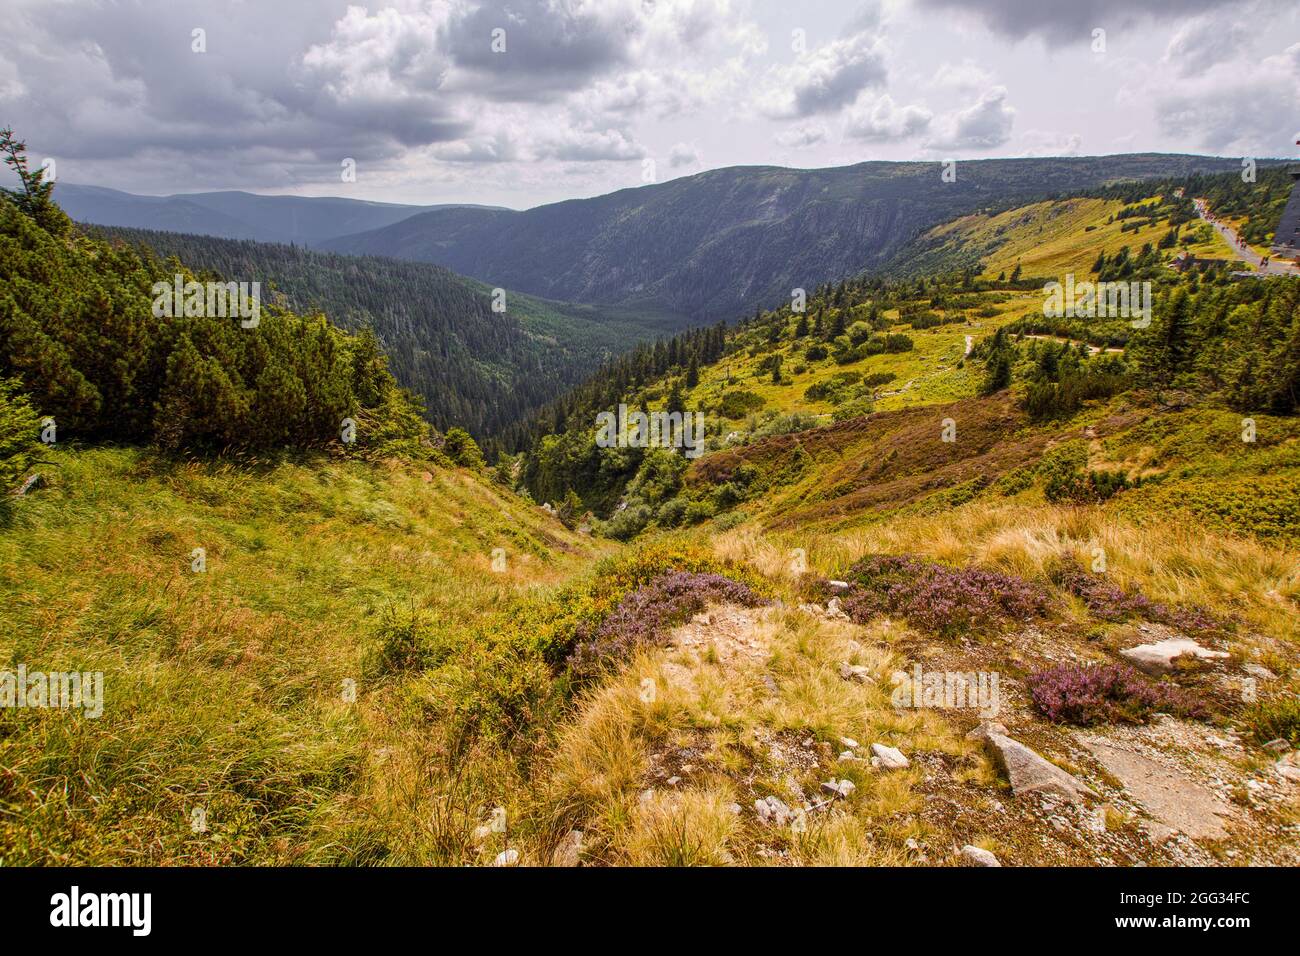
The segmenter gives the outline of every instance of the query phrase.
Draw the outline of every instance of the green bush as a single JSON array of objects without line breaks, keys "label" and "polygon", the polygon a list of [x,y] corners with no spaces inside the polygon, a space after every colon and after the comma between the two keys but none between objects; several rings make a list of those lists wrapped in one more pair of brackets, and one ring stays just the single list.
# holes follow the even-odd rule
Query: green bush
[{"label": "green bush", "polygon": [[481,450],[473,438],[463,428],[453,427],[446,433],[443,450],[450,460],[458,465],[480,471],[484,466],[484,460]]},{"label": "green bush", "polygon": [[719,414],[729,419],[737,420],[743,418],[752,411],[762,407],[765,403],[761,397],[751,392],[743,390],[728,391],[724,396],[719,407]]},{"label": "green bush", "polygon": [[1245,727],[1257,743],[1264,744],[1276,739],[1285,739],[1294,747],[1300,747],[1300,697],[1289,694],[1282,694],[1255,703],[1241,715]]},{"label": "green bush", "polygon": [[19,388],[17,380],[0,380],[0,495],[4,495],[21,481],[34,459],[38,445],[39,421],[37,414]]},{"label": "green bush", "polygon": [[1088,470],[1054,474],[1047,483],[1044,490],[1045,497],[1051,502],[1070,501],[1081,503],[1105,501],[1131,485],[1127,475],[1120,471],[1100,471]]}]

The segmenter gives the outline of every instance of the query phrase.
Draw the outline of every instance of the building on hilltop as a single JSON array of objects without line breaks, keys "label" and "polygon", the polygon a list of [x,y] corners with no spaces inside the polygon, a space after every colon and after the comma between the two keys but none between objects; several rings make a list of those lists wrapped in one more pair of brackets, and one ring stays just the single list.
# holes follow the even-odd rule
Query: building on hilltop
[{"label": "building on hilltop", "polygon": [[1170,268],[1182,273],[1194,268],[1201,270],[1211,269],[1220,266],[1225,266],[1229,264],[1229,260],[1209,257],[1196,257],[1189,252],[1184,251],[1169,262]]},{"label": "building on hilltop", "polygon": [[1300,257],[1300,166],[1291,166],[1288,171],[1293,180],[1292,190],[1275,232],[1272,248],[1273,255],[1283,258],[1291,258]]}]

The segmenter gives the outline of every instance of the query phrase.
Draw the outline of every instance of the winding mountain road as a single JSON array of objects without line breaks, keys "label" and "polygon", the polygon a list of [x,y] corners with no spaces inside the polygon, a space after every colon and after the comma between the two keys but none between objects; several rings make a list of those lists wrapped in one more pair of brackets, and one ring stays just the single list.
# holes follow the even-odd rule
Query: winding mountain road
[{"label": "winding mountain road", "polygon": [[1290,260],[1272,258],[1266,267],[1262,266],[1263,258],[1247,245],[1231,227],[1215,218],[1208,211],[1206,200],[1199,198],[1193,200],[1198,215],[1212,226],[1232,249],[1235,256],[1252,266],[1256,271],[1271,275],[1300,275],[1300,267]]}]

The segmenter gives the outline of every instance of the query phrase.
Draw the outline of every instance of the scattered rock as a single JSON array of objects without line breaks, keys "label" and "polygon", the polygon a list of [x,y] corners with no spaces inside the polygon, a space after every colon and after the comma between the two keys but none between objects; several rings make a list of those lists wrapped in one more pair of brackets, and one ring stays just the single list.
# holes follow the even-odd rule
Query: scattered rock
[{"label": "scattered rock", "polygon": [[837,580],[828,580],[827,584],[831,587],[839,589],[847,589],[849,586],[848,582]]},{"label": "scattered rock", "polygon": [[1001,733],[990,731],[983,738],[994,761],[1009,779],[1013,792],[1018,796],[1030,793],[1054,794],[1072,802],[1077,802],[1088,796],[1097,797],[1096,792],[1062,769],[1053,764],[1023,744]]},{"label": "scattered rock", "polygon": [[1277,675],[1264,666],[1253,662],[1249,662],[1243,665],[1243,669],[1249,674],[1259,679],[1272,681],[1277,679]]},{"label": "scattered rock", "polygon": [[422,481],[425,483],[431,483],[433,480],[433,476],[431,472],[427,471],[423,471],[420,476]]},{"label": "scattered rock", "polygon": [[977,727],[972,730],[965,735],[967,740],[982,740],[990,733],[996,733],[1004,736],[1008,736],[1008,730],[1002,723],[985,721],[980,723]]},{"label": "scattered rock", "polygon": [[784,826],[791,818],[793,814],[791,808],[778,798],[773,795],[756,801],[754,807],[761,823],[772,823],[778,826]]},{"label": "scattered rock", "polygon": [[1263,749],[1273,753],[1284,754],[1291,750],[1291,746],[1288,740],[1281,738],[1276,738],[1264,744]]},{"label": "scattered rock", "polygon": [[667,779],[666,783],[671,786],[677,786],[681,781],[681,777],[675,775]]},{"label": "scattered rock", "polygon": [[497,855],[492,864],[493,867],[513,866],[517,864],[519,859],[519,852],[515,849],[511,848],[503,851]]},{"label": "scattered rock", "polygon": [[851,781],[847,779],[833,780],[821,783],[821,789],[835,796],[846,798],[856,789],[856,785]]},{"label": "scattered rock", "polygon": [[1277,761],[1274,767],[1276,773],[1292,783],[1300,783],[1300,751],[1293,751]]},{"label": "scattered rock", "polygon": [[970,845],[966,845],[961,848],[960,854],[966,861],[968,865],[980,867],[1001,867],[1000,863],[995,855],[989,851]]},{"label": "scattered rock", "polygon": [[862,759],[850,750],[845,750],[840,753],[838,759],[842,761],[859,761]]},{"label": "scattered rock", "polygon": [[845,680],[855,681],[859,683],[876,683],[867,667],[862,665],[853,665],[843,661],[840,666],[840,676]]},{"label": "scattered rock", "polygon": [[846,737],[842,737],[838,740],[843,746],[851,750],[855,750],[859,748],[860,744],[855,740]]},{"label": "scattered rock", "polygon": [[872,765],[888,770],[897,769],[905,769],[910,766],[910,761],[898,749],[878,743],[872,743],[871,749],[873,756]]},{"label": "scattered rock", "polygon": [[1229,657],[1229,653],[1207,649],[1191,639],[1179,637],[1141,645],[1120,651],[1120,654],[1132,662],[1141,669],[1150,672],[1168,672],[1173,670],[1175,658],[1184,655],[1191,655],[1202,660],[1210,660]]},{"label": "scattered rock", "polygon": [[583,831],[574,829],[570,831],[562,838],[553,855],[553,865],[559,867],[575,867],[580,865]]},{"label": "scattered rock", "polygon": [[826,617],[836,619],[848,620],[849,616],[842,609],[840,605],[840,601],[838,597],[833,597],[827,604],[825,613]]}]

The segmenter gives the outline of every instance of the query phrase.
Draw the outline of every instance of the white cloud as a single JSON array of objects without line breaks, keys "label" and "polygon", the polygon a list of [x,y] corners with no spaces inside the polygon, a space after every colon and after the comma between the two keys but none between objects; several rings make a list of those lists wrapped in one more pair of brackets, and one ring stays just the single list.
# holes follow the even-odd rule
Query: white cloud
[{"label": "white cloud", "polygon": [[1196,76],[1213,65],[1237,58],[1249,43],[1252,35],[1242,24],[1242,18],[1237,14],[1199,16],[1187,21],[1175,32],[1166,49],[1162,62],[1173,66],[1181,77]]},{"label": "white cloud", "polygon": [[775,68],[757,102],[760,112],[772,118],[800,118],[837,111],[853,102],[863,89],[883,87],[887,78],[884,44],[881,38],[869,32],[861,32],[845,38],[837,39],[814,50],[787,66]]},{"label": "white cloud", "polygon": [[1009,141],[1016,111],[1006,104],[1007,90],[999,85],[987,91],[971,106],[942,118],[937,125],[937,136],[927,145],[931,148],[950,149],[992,149]]},{"label": "white cloud", "polygon": [[914,0],[920,10],[964,12],[982,21],[994,32],[1016,40],[1035,35],[1051,46],[1091,43],[1091,30],[1098,27],[1114,30],[1152,19],[1166,19],[1194,14],[1221,4],[1225,0],[1029,0]]},{"label": "white cloud", "polygon": [[938,88],[967,93],[989,88],[994,82],[994,77],[990,72],[969,59],[965,59],[959,63],[944,63],[939,66],[931,81],[931,85]]},{"label": "white cloud", "polygon": [[701,156],[699,149],[695,145],[682,142],[679,142],[672,147],[669,154],[669,165],[673,168],[678,168],[700,164]]},{"label": "white cloud", "polygon": [[538,157],[575,162],[624,161],[644,158],[647,154],[645,148],[635,141],[626,131],[617,129],[591,130],[567,128],[537,143],[535,152]]},{"label": "white cloud", "polygon": [[1300,43],[1294,43],[1283,52],[1251,64],[1236,61],[1219,65],[1202,74],[1179,83],[1156,97],[1155,108],[1157,124],[1164,133],[1188,143],[1224,154],[1277,156],[1292,152],[1293,138],[1287,136],[1291,119],[1300,113]]},{"label": "white cloud", "polygon": [[806,148],[825,142],[827,135],[826,127],[818,122],[809,124],[802,124],[782,131],[774,138],[779,145],[789,148]]},{"label": "white cloud", "polygon": [[845,135],[857,139],[872,142],[889,142],[910,138],[926,131],[931,124],[932,114],[923,107],[913,105],[897,106],[888,94],[882,94],[872,102],[857,104],[846,116]]}]

